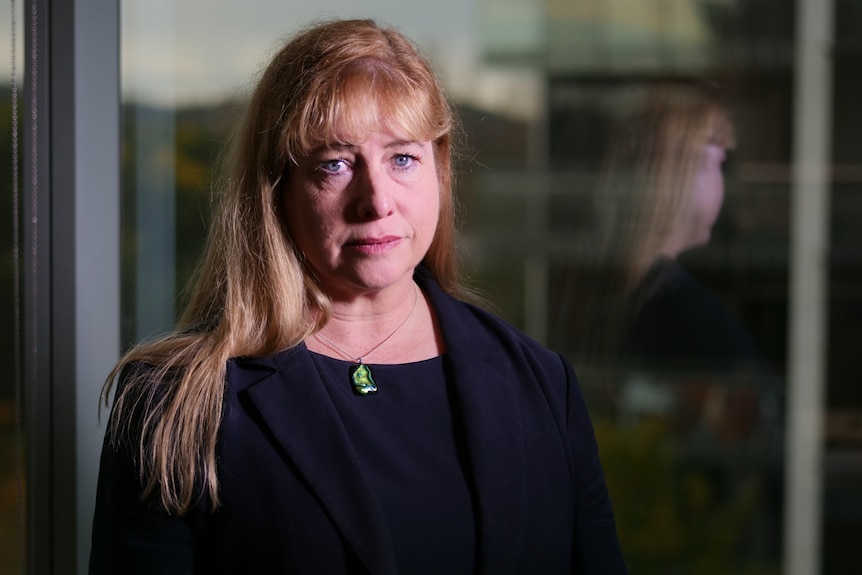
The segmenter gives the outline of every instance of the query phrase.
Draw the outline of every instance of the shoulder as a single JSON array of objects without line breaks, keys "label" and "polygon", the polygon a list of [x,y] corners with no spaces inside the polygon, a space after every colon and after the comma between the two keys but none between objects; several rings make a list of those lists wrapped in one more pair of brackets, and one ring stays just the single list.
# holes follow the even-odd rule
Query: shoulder
[{"label": "shoulder", "polygon": [[122,366],[116,381],[106,437],[115,448],[132,453],[137,450],[146,425],[146,421],[160,418],[169,395],[170,377],[165,370],[155,365],[134,360]]},{"label": "shoulder", "polygon": [[717,296],[705,288],[681,266],[675,262],[667,261],[653,267],[650,273],[638,287],[635,298],[636,314],[649,316],[662,315],[679,320],[711,322],[716,321],[723,323],[730,318],[729,312]]},{"label": "shoulder", "polygon": [[728,361],[749,360],[760,356],[751,337],[739,321],[716,295],[701,285],[681,266],[674,262],[667,262],[650,275],[651,285],[639,287],[640,296],[632,315],[624,347],[628,351],[644,353],[656,357],[677,357],[694,360],[717,360]]}]

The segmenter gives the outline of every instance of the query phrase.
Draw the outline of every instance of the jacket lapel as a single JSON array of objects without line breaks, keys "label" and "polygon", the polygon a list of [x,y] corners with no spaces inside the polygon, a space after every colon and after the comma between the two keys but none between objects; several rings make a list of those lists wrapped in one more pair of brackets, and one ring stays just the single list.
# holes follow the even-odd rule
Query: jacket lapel
[{"label": "jacket lapel", "polygon": [[[516,573],[523,543],[528,495],[524,470],[526,456],[517,387],[520,383],[510,357],[473,314],[465,313],[463,305],[447,295],[419,270],[416,279],[429,296],[438,318],[447,347],[445,365],[453,400],[453,417],[466,439],[467,479],[472,482],[477,503],[477,573],[500,575]],[[271,374],[248,386],[245,392],[281,446],[292,459],[325,506],[371,574],[394,575],[396,571],[393,545],[384,515],[370,483],[356,464],[357,456],[347,433],[341,424],[326,388],[304,346],[300,346],[269,358],[242,359],[243,368],[271,370]]]},{"label": "jacket lapel", "polygon": [[396,571],[393,545],[383,512],[371,485],[357,464],[358,459],[348,435],[341,423],[329,394],[303,344],[296,348],[268,358],[242,360],[245,367],[270,365],[274,373],[247,387],[246,393],[273,435],[313,489],[357,555],[373,575],[394,575]]},{"label": "jacket lapel", "polygon": [[524,538],[527,498],[525,472],[526,456],[517,388],[519,381],[511,363],[511,354],[505,354],[499,342],[491,338],[487,329],[471,314],[464,313],[463,305],[445,295],[434,282],[420,282],[429,295],[438,317],[446,343],[446,368],[454,398],[453,415],[464,434],[467,450],[468,480],[473,479],[477,501],[477,573],[500,575],[516,572]]}]

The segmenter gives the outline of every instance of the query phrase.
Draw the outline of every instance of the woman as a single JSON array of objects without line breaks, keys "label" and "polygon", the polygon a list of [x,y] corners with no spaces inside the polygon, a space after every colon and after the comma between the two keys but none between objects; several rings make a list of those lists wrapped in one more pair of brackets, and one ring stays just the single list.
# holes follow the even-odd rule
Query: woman
[{"label": "woman", "polygon": [[722,167],[727,151],[735,146],[735,133],[727,111],[707,85],[692,83],[659,83],[647,87],[632,113],[622,119],[613,136],[603,169],[599,200],[603,237],[602,252],[620,266],[624,285],[636,286],[660,257],[675,260],[683,252],[707,244],[721,208],[724,196]]},{"label": "woman", "polygon": [[617,341],[620,353],[635,364],[652,368],[672,368],[703,374],[753,373],[770,384],[772,376],[749,334],[717,298],[693,279],[678,262],[679,255],[708,243],[724,200],[724,180],[722,170],[727,151],[735,147],[735,133],[727,111],[709,86],[695,83],[661,84],[650,86],[638,108],[621,123],[605,163],[601,201],[603,240],[602,245],[603,261],[610,262],[617,286],[603,292],[619,294],[624,304],[613,303],[615,309],[623,311]]},{"label": "woman", "polygon": [[[631,564],[665,565],[676,570],[698,562],[679,550],[711,549],[711,556],[722,557],[735,565],[759,560],[758,552],[775,556],[781,502],[772,493],[780,493],[781,385],[746,330],[720,299],[695,280],[678,261],[679,255],[708,243],[724,200],[723,161],[736,140],[729,114],[709,86],[694,82],[660,83],[639,90],[630,113],[623,115],[610,141],[597,194],[598,254],[595,266],[575,277],[572,285],[582,293],[570,299],[578,310],[568,321],[578,332],[579,369],[605,394],[606,402],[624,433],[639,436],[641,475],[662,478],[640,494],[637,505],[625,505],[618,515],[620,530],[634,542],[627,550]],[[675,520],[667,529],[681,534],[675,548],[657,552],[651,539],[642,537],[643,525],[665,524],[668,516]],[[652,449],[657,453],[670,444],[679,460],[642,456]],[[681,485],[702,485],[696,503],[687,500]],[[754,531],[761,534],[756,546],[749,544]]]},{"label": "woman", "polygon": [[575,316],[567,321],[574,345],[587,363],[618,367],[627,360],[670,361],[678,365],[713,361],[724,349],[750,358],[750,338],[715,298],[695,282],[676,260],[682,253],[707,244],[724,200],[722,165],[727,151],[735,146],[735,134],[727,112],[709,87],[702,84],[682,82],[650,84],[637,94],[631,112],[623,116],[611,137],[596,196],[595,266],[581,271],[568,283],[575,292],[567,299],[576,305]]},{"label": "woman", "polygon": [[120,377],[101,464],[90,573],[625,573],[590,421],[570,365],[498,319],[458,300],[452,182],[453,114],[432,71],[407,38],[370,21],[336,21],[319,25],[298,35],[277,54],[261,78],[231,152],[220,211],[214,221],[192,301],[175,333],[130,351],[112,373]]}]

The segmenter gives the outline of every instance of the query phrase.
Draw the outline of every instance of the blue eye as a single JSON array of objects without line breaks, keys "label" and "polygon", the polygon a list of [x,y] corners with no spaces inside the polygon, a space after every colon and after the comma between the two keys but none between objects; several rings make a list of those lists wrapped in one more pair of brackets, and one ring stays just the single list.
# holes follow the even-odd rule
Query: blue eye
[{"label": "blue eye", "polygon": [[413,156],[406,154],[399,154],[395,156],[394,161],[395,165],[400,168],[405,168],[411,165],[415,159]]},{"label": "blue eye", "polygon": [[333,159],[331,160],[326,160],[321,164],[321,168],[326,171],[331,173],[335,173],[339,172],[343,165],[344,161],[341,159]]}]

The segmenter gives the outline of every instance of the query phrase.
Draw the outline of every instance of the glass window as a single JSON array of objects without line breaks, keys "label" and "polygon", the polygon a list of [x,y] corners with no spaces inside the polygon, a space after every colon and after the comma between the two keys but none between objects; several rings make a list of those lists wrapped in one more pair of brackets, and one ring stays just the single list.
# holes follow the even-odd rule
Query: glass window
[{"label": "glass window", "polygon": [[[458,182],[463,214],[463,259],[469,280],[504,317],[571,359],[589,399],[625,553],[633,573],[775,573],[781,568],[785,505],[784,496],[786,404],[792,249],[793,136],[800,127],[794,112],[796,6],[777,0],[619,0],[596,2],[440,1],[413,11],[396,2],[295,2],[259,0],[243,4],[194,0],[125,0],[122,11],[123,143],[123,338],[127,344],[171,327],[205,235],[214,165],[247,86],[280,38],[313,19],[330,16],[370,16],[405,30],[436,62],[460,113],[469,144]],[[862,141],[859,137],[862,12],[854,0],[837,0],[833,58],[828,285],[825,382],[828,400],[823,502],[823,569],[847,562],[862,531],[862,437],[858,432],[862,406],[855,344],[862,335],[862,251],[857,222],[862,215]]]},{"label": "glass window", "polygon": [[[23,381],[15,353],[20,348],[16,342],[16,334],[20,328],[20,307],[16,309],[15,289],[20,280],[15,273],[15,207],[14,192],[18,194],[18,206],[23,199],[23,190],[17,189],[13,177],[13,111],[12,80],[13,12],[7,8],[0,13],[0,115],[0,176],[0,213],[4,214],[0,222],[0,347],[0,362],[5,368],[5,375],[0,380],[0,573],[20,572],[25,555],[23,534],[25,495],[23,424],[20,420],[20,413]],[[24,42],[19,4],[15,4],[15,68],[20,98],[22,90],[21,79],[26,77],[21,48]],[[19,147],[17,159],[19,174],[24,172],[23,136],[26,120],[23,102],[19,101],[17,110],[18,134],[16,141]]]}]

